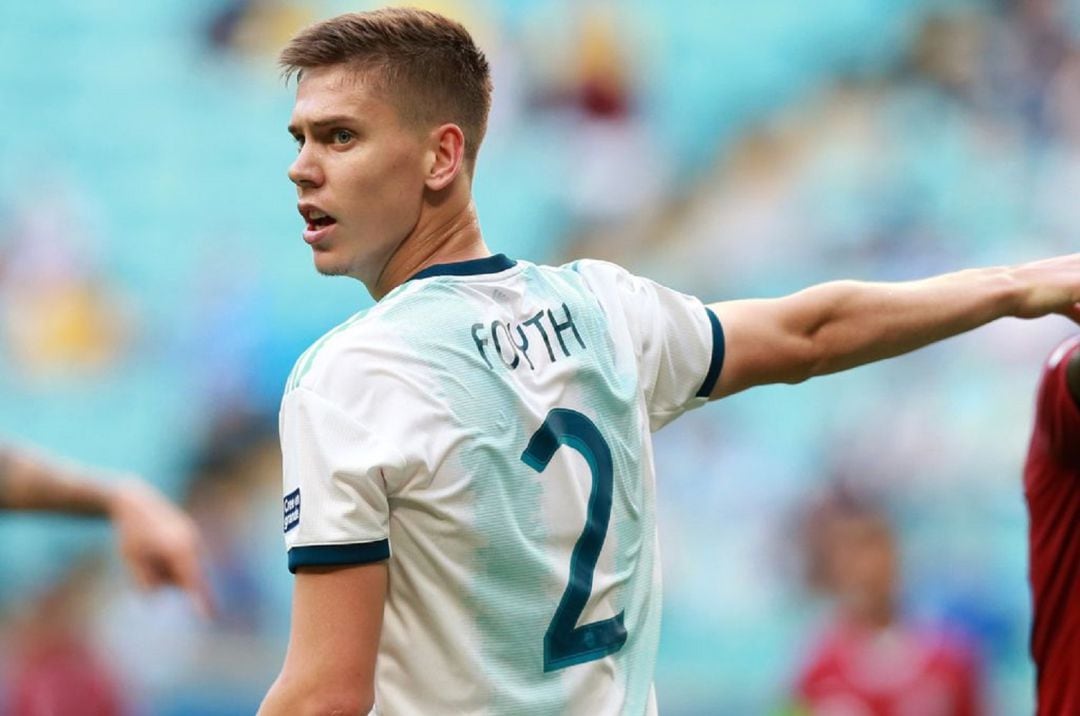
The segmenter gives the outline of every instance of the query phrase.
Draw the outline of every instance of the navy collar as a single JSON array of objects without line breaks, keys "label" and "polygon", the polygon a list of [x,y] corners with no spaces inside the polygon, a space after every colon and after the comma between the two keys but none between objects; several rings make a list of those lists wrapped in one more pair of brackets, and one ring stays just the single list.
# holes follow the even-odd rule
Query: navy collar
[{"label": "navy collar", "polygon": [[407,280],[420,279],[441,276],[466,276],[496,273],[512,268],[517,262],[500,253],[488,257],[457,262],[431,265],[415,274]]}]

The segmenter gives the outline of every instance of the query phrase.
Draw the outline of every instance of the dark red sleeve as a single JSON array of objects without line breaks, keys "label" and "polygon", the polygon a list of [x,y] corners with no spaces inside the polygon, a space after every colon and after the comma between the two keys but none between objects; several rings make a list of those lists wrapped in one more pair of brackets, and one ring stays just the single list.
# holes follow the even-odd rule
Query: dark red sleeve
[{"label": "dark red sleeve", "polygon": [[1044,372],[1038,396],[1035,425],[1032,440],[1032,452],[1039,452],[1065,466],[1080,466],[1080,407],[1069,390],[1066,373],[1069,362],[1080,349],[1080,336],[1067,341],[1054,352]]}]

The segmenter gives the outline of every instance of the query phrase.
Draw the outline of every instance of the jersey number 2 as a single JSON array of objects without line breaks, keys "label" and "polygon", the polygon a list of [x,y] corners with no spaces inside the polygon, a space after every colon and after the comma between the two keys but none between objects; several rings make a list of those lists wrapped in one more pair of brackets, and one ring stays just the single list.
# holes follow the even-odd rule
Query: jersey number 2
[{"label": "jersey number 2", "polygon": [[572,551],[569,581],[544,637],[544,671],[548,672],[602,658],[619,650],[627,639],[623,612],[607,619],[577,626],[592,590],[593,575],[610,522],[613,486],[613,464],[610,448],[594,423],[581,413],[567,409],[557,408],[550,411],[541,427],[533,434],[520,459],[540,474],[544,471],[560,446],[565,445],[581,453],[590,465],[592,482],[585,526]]}]

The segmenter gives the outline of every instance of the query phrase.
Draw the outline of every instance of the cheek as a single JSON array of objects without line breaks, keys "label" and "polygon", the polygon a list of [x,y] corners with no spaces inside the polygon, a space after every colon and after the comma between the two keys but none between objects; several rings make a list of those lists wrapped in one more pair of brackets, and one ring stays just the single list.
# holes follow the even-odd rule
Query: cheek
[{"label": "cheek", "polygon": [[405,151],[399,151],[388,157],[382,168],[382,177],[387,189],[404,196],[418,197],[422,194],[424,183],[419,159],[413,152]]},{"label": "cheek", "polygon": [[366,210],[389,219],[402,214],[412,214],[418,211],[424,188],[423,178],[416,158],[408,153],[388,153],[378,156],[371,156],[372,160],[356,170],[352,180],[354,200],[365,205]]}]

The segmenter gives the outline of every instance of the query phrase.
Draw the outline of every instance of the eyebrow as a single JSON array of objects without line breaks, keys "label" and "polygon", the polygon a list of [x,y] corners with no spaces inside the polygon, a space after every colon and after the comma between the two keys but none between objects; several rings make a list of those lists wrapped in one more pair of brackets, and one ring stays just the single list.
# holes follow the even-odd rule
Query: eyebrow
[{"label": "eyebrow", "polygon": [[[352,124],[356,122],[356,118],[348,115],[335,115],[329,117],[317,120],[310,123],[310,127],[317,130],[329,126],[344,124]],[[297,124],[291,124],[287,127],[287,131],[294,136],[300,134],[299,128]]]}]

